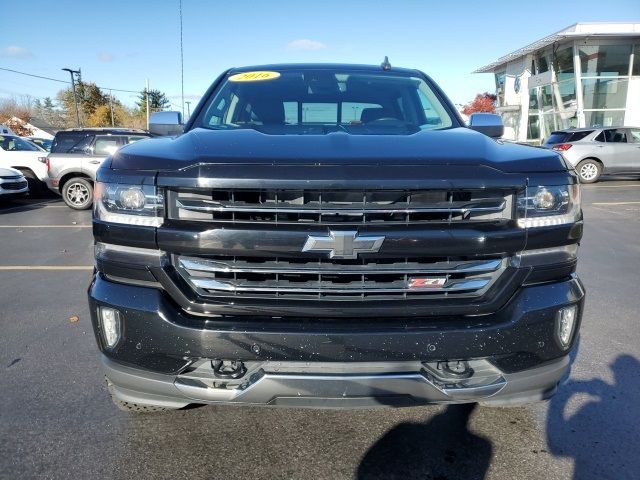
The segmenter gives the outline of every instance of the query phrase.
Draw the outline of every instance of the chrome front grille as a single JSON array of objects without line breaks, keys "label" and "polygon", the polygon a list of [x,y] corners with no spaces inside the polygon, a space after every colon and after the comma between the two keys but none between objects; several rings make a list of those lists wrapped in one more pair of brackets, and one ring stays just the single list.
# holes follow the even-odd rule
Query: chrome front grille
[{"label": "chrome front grille", "polygon": [[492,221],[512,218],[513,202],[513,192],[481,189],[473,190],[379,190],[369,191],[342,190],[182,190],[169,192],[170,218],[182,220],[233,223],[344,225],[398,224],[403,225],[430,222]]},{"label": "chrome front grille", "polygon": [[206,297],[281,298],[292,299],[359,300],[454,297],[477,297],[482,295],[500,275],[505,267],[505,260],[501,258],[478,259],[428,258],[386,259],[382,258],[353,260],[240,257],[211,257],[205,258],[175,255],[173,259],[174,265],[186,282],[199,294]]}]

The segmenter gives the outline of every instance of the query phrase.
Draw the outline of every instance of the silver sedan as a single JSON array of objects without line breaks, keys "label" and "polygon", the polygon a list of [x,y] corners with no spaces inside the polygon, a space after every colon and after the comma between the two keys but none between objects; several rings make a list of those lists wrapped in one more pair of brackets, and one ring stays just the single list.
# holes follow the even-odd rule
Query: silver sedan
[{"label": "silver sedan", "polygon": [[632,127],[591,127],[593,128],[570,129],[553,132],[542,146],[557,151],[562,154],[569,163],[575,167],[582,183],[595,183],[603,173],[611,174],[640,175],[640,128]]}]

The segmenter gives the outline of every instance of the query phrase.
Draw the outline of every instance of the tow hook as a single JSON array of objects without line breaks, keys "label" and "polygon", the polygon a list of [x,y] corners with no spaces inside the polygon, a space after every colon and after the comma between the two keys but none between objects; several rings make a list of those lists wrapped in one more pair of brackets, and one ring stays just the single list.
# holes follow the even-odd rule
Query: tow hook
[{"label": "tow hook", "polygon": [[246,367],[242,361],[235,361],[215,359],[211,362],[214,375],[216,378],[227,379],[237,379],[243,377],[246,372]]},{"label": "tow hook", "polygon": [[474,370],[469,365],[467,361],[447,361],[438,363],[438,369],[440,369],[449,376],[458,379],[465,379],[469,378],[474,375]]}]

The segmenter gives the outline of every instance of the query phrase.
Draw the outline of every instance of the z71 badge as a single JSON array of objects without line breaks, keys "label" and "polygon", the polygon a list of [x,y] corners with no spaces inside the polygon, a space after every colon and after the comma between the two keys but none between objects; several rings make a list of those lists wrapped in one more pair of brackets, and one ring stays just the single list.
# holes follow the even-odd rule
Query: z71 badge
[{"label": "z71 badge", "polygon": [[434,289],[441,288],[445,285],[446,281],[446,277],[427,277],[419,278],[413,277],[409,279],[409,289]]}]

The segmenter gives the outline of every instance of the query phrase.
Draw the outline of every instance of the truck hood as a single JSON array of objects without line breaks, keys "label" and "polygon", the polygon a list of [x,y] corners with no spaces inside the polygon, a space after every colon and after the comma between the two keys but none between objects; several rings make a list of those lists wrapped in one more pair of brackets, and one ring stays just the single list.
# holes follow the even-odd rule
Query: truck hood
[{"label": "truck hood", "polygon": [[120,170],[175,171],[206,165],[232,164],[284,166],[288,165],[307,166],[346,166],[350,165],[411,166],[482,166],[508,173],[560,172],[566,170],[565,164],[557,153],[547,150],[497,141],[466,128],[456,128],[447,130],[418,132],[410,135],[357,135],[339,132],[322,135],[270,135],[252,129],[232,130],[218,130],[196,129],[175,138],[157,138],[135,143],[124,147],[113,155],[110,168]]}]

